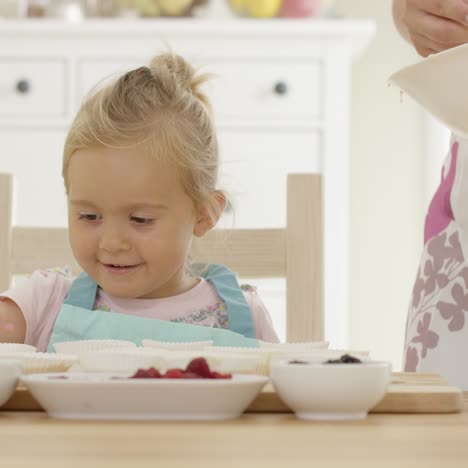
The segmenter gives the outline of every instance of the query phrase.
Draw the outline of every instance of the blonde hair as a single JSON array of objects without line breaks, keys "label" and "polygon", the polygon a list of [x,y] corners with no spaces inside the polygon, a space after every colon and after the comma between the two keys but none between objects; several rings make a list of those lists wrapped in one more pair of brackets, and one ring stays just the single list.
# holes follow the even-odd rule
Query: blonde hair
[{"label": "blonde hair", "polygon": [[165,53],[153,58],[148,67],[143,66],[125,73],[114,82],[95,91],[85,99],[74,120],[65,141],[62,172],[67,193],[69,189],[68,172],[71,157],[77,150],[95,147],[127,148],[139,145],[151,155],[159,160],[175,164],[184,192],[190,197],[197,209],[205,205],[212,219],[218,219],[220,207],[214,203],[212,195],[216,189],[219,159],[217,139],[211,114],[211,108],[207,98],[199,88],[210,76],[206,74],[201,75],[180,56],[172,53]]}]

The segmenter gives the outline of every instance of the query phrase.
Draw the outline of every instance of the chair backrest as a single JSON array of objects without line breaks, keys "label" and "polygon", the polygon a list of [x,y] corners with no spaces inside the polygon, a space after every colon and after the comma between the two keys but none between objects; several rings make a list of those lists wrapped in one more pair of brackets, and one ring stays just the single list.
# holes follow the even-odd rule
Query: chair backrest
[{"label": "chair backrest", "polygon": [[[286,338],[288,342],[323,340],[323,268],[322,199],[321,176],[317,174],[289,174],[287,188],[287,228],[261,229],[216,229],[194,242],[192,257],[198,261],[225,264],[238,274],[240,278],[286,278]],[[12,226],[12,175],[0,174],[0,292],[8,288],[14,275],[28,274],[37,269],[46,268],[62,265],[71,265],[77,273],[79,268],[70,251],[67,228],[45,228]]]}]

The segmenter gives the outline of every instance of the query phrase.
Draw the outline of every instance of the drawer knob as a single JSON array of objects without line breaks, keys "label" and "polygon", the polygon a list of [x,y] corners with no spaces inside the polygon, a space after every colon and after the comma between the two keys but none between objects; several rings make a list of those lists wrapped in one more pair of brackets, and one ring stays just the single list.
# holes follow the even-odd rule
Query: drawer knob
[{"label": "drawer knob", "polygon": [[20,79],[16,84],[16,88],[17,92],[22,94],[26,94],[28,93],[30,89],[30,85],[29,81],[25,79]]},{"label": "drawer knob", "polygon": [[288,91],[288,87],[286,82],[282,81],[278,81],[274,86],[274,90],[275,94],[280,95],[286,95]]}]

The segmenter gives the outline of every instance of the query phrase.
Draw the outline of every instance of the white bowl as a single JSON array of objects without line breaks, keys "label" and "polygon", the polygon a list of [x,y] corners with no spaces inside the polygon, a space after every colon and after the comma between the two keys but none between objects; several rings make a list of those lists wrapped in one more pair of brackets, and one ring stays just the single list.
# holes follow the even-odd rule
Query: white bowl
[{"label": "white bowl", "polygon": [[16,360],[0,360],[0,407],[7,402],[14,392],[16,388],[17,381],[21,373],[21,362]]},{"label": "white bowl", "polygon": [[460,137],[468,138],[468,109],[466,104],[468,100],[468,59],[468,43],[430,56],[404,68],[395,73],[389,78],[389,82],[398,86],[444,124]]},{"label": "white bowl", "polygon": [[320,362],[309,362],[305,364],[294,364],[287,360],[272,360],[270,367],[270,377],[277,393],[287,406],[293,410],[298,418],[312,420],[340,420],[363,419],[367,414],[383,397],[391,380],[391,364],[387,362],[370,361],[354,364],[327,364]]},{"label": "white bowl", "polygon": [[122,374],[118,379],[115,374],[68,373],[64,374],[35,374],[21,377],[21,381],[26,385],[34,397],[51,417],[66,419],[86,419],[157,420],[217,420],[238,418],[254,399],[268,381],[267,377],[252,375],[233,375],[232,379],[128,379],[129,374]]}]

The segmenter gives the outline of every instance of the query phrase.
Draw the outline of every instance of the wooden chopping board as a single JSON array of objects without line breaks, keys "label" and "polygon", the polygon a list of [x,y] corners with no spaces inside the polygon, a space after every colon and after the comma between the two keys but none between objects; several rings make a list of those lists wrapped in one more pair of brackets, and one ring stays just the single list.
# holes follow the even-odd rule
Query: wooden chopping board
[{"label": "wooden chopping board", "polygon": [[[463,410],[463,392],[459,389],[448,385],[446,381],[436,374],[393,373],[392,383],[382,401],[372,409],[370,413],[455,413]],[[247,412],[261,412],[282,413],[291,411],[279,397],[274,390],[273,386],[269,383],[247,409]],[[12,397],[0,410],[21,411],[42,411],[41,407],[25,387],[19,386]]]}]

